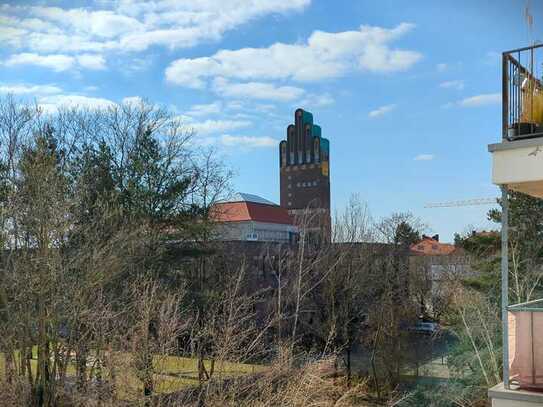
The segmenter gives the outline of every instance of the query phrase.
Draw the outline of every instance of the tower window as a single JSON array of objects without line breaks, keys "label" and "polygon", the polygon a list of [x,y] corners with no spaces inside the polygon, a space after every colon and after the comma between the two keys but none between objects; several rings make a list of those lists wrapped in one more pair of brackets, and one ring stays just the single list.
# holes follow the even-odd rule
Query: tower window
[{"label": "tower window", "polygon": [[287,155],[286,146],[286,142],[282,142],[281,145],[281,166],[283,167],[287,165]]}]

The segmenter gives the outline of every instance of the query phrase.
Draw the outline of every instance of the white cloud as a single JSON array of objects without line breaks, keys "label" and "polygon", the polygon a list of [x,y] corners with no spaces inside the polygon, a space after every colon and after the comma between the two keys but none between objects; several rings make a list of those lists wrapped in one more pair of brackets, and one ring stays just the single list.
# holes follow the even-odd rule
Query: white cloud
[{"label": "white cloud", "polygon": [[231,100],[233,101],[229,101],[226,105],[228,109],[235,110],[241,110],[245,108],[245,107],[244,103],[238,100]]},{"label": "white cloud", "polygon": [[23,29],[15,27],[10,27],[5,25],[5,19],[2,19],[0,15],[0,42],[5,46],[15,47],[18,48],[23,46],[23,40],[27,34],[27,31]]},{"label": "white cloud", "polygon": [[165,71],[166,79],[173,84],[195,88],[203,88],[209,79],[219,77],[242,80],[268,80],[287,79],[299,81],[312,81],[343,76],[347,73],[355,70],[382,73],[407,70],[423,56],[415,51],[394,49],[390,47],[390,43],[403,36],[414,28],[413,24],[403,23],[392,29],[362,25],[359,30],[334,33],[319,31],[313,32],[306,42],[293,44],[276,43],[266,48],[244,48],[236,50],[221,50],[209,57],[183,58],[172,62]]},{"label": "white cloud", "polygon": [[23,95],[38,95],[57,94],[62,92],[62,89],[54,85],[39,85],[17,84],[0,84],[0,93],[6,94]]},{"label": "white cloud", "polygon": [[444,88],[460,90],[464,89],[465,84],[464,80],[451,80],[449,81],[445,81],[439,84],[439,87]]},{"label": "white cloud", "polygon": [[291,101],[300,97],[304,94],[304,90],[300,88],[291,86],[278,86],[268,83],[258,82],[236,83],[232,83],[219,77],[214,83],[213,88],[215,92],[224,97],[237,98],[244,98],[265,100],[286,101]]},{"label": "white cloud", "polygon": [[187,123],[189,127],[193,128],[197,135],[205,135],[222,133],[247,127],[251,125],[251,122],[246,120],[213,120],[209,119],[202,122],[195,122],[192,118],[184,116],[183,118]]},{"label": "white cloud", "polygon": [[272,14],[284,14],[300,11],[310,4],[310,0],[258,0],[186,1],[148,1],[121,0],[117,1],[102,1],[100,10],[92,10],[88,8],[68,8],[41,6],[5,5],[0,8],[0,43],[41,53],[102,52],[109,50],[142,51],[152,46],[163,46],[174,49],[193,46],[203,41],[219,40],[223,34],[259,17]]},{"label": "white cloud", "polygon": [[10,56],[4,64],[9,67],[20,65],[35,65],[51,69],[57,72],[68,70],[72,68],[76,62],[74,57],[60,54],[42,55],[31,53],[21,53]]},{"label": "white cloud", "polygon": [[438,63],[436,66],[437,71],[439,72],[443,72],[447,70],[448,69],[448,65],[444,63]]},{"label": "white cloud", "polygon": [[43,67],[58,72],[66,71],[76,67],[78,67],[86,69],[97,70],[105,69],[105,60],[102,56],[94,54],[85,54],[73,56],[61,54],[55,54],[43,55],[32,53],[21,53],[12,55],[8,58],[4,65],[9,67],[21,65],[33,65]]},{"label": "white cloud", "polygon": [[104,57],[100,55],[94,54],[83,54],[76,57],[79,65],[83,68],[94,70],[103,70],[106,68],[105,61]]},{"label": "white cloud", "polygon": [[143,28],[143,24],[136,19],[110,10],[98,10],[92,11],[80,8],[65,9],[58,7],[35,6],[37,7],[21,7],[24,11],[44,21],[49,23],[62,32],[70,32],[91,37],[106,38],[113,38],[125,33],[135,31]]},{"label": "white cloud", "polygon": [[118,49],[118,47],[116,43],[112,41],[98,42],[90,41],[84,37],[79,35],[61,34],[30,33],[26,39],[25,47],[35,52],[44,53],[46,54],[60,52],[68,53],[91,52],[100,53],[108,51],[114,51]]},{"label": "white cloud", "polygon": [[83,89],[88,92],[94,92],[98,90],[99,89],[98,86],[92,85],[88,85],[90,86],[85,86]]},{"label": "white cloud", "polygon": [[283,103],[260,103],[247,98],[243,101],[239,100],[226,100],[219,104],[225,107],[220,111],[223,113],[227,113],[229,118],[237,118],[252,119],[255,115],[264,114],[269,117],[278,114],[274,111]]},{"label": "white cloud", "polygon": [[220,137],[221,144],[225,146],[230,147],[238,146],[242,148],[269,148],[278,146],[279,141],[273,138],[264,136],[263,137],[245,136],[234,136],[225,134]]},{"label": "white cloud", "polygon": [[[37,18],[17,18],[0,12],[0,21],[4,27],[18,27],[19,29],[31,31],[47,33],[47,32],[54,33],[61,33],[61,30],[57,28],[54,24]],[[7,8],[4,6],[4,10]]]},{"label": "white cloud", "polygon": [[[145,10],[141,10],[149,27],[145,32],[136,32],[121,38],[121,46],[127,46],[129,50],[142,50],[154,45],[163,45],[171,48],[190,47],[204,40],[217,40],[221,38],[224,32],[234,29],[238,26],[259,17],[270,14],[280,14],[299,11],[310,4],[310,0],[295,0],[287,2],[283,0],[263,0],[259,1],[241,0],[224,0],[220,2],[208,1],[204,2],[192,1],[163,2],[159,7],[151,6]],[[126,11],[134,13],[132,2],[125,2],[131,10]]]},{"label": "white cloud", "polygon": [[196,117],[203,116],[220,113],[222,109],[222,102],[218,101],[208,104],[198,104],[191,106],[187,114],[187,115]]},{"label": "white cloud", "polygon": [[369,112],[368,115],[371,118],[375,118],[380,117],[388,113],[396,108],[396,104],[390,104],[388,105],[382,106],[376,109]]},{"label": "white cloud", "polygon": [[90,97],[79,95],[53,95],[43,97],[38,100],[38,104],[45,112],[52,113],[56,112],[60,108],[67,108],[78,107],[92,109],[102,109],[116,105],[113,101],[107,99]]},{"label": "white cloud", "polygon": [[419,154],[413,159],[416,161],[430,161],[434,159],[436,157],[432,154]]},{"label": "white cloud", "polygon": [[256,104],[258,105],[254,105],[254,110],[258,112],[266,113],[274,111],[276,108],[276,106],[272,104]]},{"label": "white cloud", "polygon": [[330,94],[324,93],[326,94],[312,94],[308,95],[297,103],[297,105],[310,108],[316,108],[329,106],[335,104],[335,100]]},{"label": "white cloud", "polygon": [[458,105],[462,107],[469,107],[467,108],[475,107],[500,104],[502,101],[502,95],[499,93],[492,93],[490,94],[482,94],[466,98],[458,102]]},{"label": "white cloud", "polygon": [[143,103],[143,99],[141,97],[137,96],[129,96],[131,97],[126,97],[122,99],[122,104],[131,105],[140,105]]}]

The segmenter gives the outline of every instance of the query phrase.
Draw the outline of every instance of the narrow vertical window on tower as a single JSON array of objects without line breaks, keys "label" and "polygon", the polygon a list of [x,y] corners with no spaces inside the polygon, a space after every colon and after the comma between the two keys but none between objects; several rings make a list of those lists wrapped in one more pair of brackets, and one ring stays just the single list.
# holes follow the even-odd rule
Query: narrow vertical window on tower
[{"label": "narrow vertical window on tower", "polygon": [[319,140],[320,139],[316,138],[314,140],[314,151],[315,163],[319,163],[320,161],[319,141]]},{"label": "narrow vertical window on tower", "polygon": [[310,163],[312,162],[311,157],[311,129],[310,125],[306,125],[306,131],[304,143],[306,147],[306,163]]},{"label": "narrow vertical window on tower", "polygon": [[293,125],[290,125],[287,129],[287,149],[289,153],[289,159],[287,165],[294,165],[296,164],[295,159],[295,146],[294,148],[295,140],[295,129]]},{"label": "narrow vertical window on tower", "polygon": [[287,149],[286,142],[281,142],[281,166],[284,167],[287,165]]}]

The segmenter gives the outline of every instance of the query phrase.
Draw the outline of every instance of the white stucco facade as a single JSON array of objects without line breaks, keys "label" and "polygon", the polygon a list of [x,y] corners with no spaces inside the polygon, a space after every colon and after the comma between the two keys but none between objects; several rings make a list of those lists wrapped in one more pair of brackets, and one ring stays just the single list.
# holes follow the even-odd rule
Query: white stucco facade
[{"label": "white stucco facade", "polygon": [[537,197],[543,198],[543,137],[531,139],[512,141],[505,141],[501,143],[489,145],[489,150],[492,154],[492,182],[497,185],[506,185],[510,189]]},{"label": "white stucco facade", "polygon": [[216,225],[216,234],[215,238],[219,240],[233,240],[252,241],[283,242],[287,243],[293,240],[298,231],[297,227],[293,225],[261,222],[255,221],[241,221],[237,222],[230,222]]}]

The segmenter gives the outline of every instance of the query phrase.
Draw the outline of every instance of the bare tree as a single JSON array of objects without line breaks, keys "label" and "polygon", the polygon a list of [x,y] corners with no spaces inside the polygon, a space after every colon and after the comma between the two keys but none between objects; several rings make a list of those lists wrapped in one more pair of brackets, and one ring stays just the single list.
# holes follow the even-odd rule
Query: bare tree
[{"label": "bare tree", "polygon": [[[175,278],[175,267],[168,262],[173,234],[192,241],[201,222],[202,202],[193,199],[200,162],[189,147],[190,132],[167,112],[150,104],[121,105],[98,111],[76,109],[60,110],[56,115],[40,117],[40,110],[10,98],[0,100],[0,164],[3,254],[0,265],[0,352],[5,362],[4,384],[20,392],[22,403],[41,406],[58,405],[65,397],[85,403],[91,398],[116,399],[118,376],[124,373],[119,368],[129,335],[138,372],[148,395],[154,386],[150,360],[172,352],[180,333],[180,287]],[[219,164],[213,164],[213,157],[207,157],[206,165],[215,169],[207,174],[207,180],[217,194],[228,184]],[[173,287],[178,292],[166,295]]]}]

